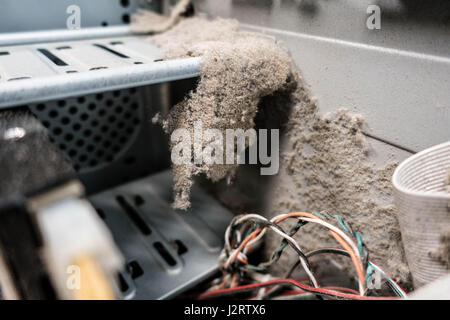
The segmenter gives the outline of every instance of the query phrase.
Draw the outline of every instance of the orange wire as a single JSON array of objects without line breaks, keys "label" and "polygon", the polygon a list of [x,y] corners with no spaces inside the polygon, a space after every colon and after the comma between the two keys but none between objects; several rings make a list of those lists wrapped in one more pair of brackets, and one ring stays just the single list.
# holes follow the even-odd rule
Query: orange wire
[{"label": "orange wire", "polygon": [[[357,257],[355,253],[351,248],[335,231],[331,230],[330,231],[330,232],[333,236],[344,249],[349,253],[353,263],[354,264],[359,278],[364,288],[364,278],[365,280],[364,274],[360,265]],[[303,216],[324,221],[323,219],[314,215],[310,213],[302,212],[293,212],[288,214],[283,217],[281,217],[275,221],[275,225],[282,221],[290,217]]]},{"label": "orange wire", "polygon": [[261,228],[257,228],[249,235],[244,240],[239,246],[236,250],[235,254],[232,256],[231,263],[235,260],[246,244],[251,240],[262,230]]}]

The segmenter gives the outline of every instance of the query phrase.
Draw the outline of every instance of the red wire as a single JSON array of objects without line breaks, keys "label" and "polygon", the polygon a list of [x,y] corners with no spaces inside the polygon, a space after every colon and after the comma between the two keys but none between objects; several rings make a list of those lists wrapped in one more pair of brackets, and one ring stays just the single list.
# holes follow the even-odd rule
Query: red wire
[{"label": "red wire", "polygon": [[[349,288],[333,286],[327,286],[325,287],[321,287],[324,289],[331,290],[335,290],[341,292],[345,292],[354,294],[359,295],[359,292],[353,289]],[[306,293],[307,291],[299,289],[297,290],[287,290],[283,292],[281,296],[286,296],[299,294]]]},{"label": "red wire", "polygon": [[310,292],[328,295],[335,296],[348,299],[363,300],[399,300],[395,297],[374,297],[362,296],[355,294],[349,293],[345,293],[330,289],[324,288],[315,288],[301,283],[293,279],[276,279],[268,281],[259,283],[240,286],[230,288],[211,291],[204,293],[199,296],[200,299],[203,299],[226,293],[237,293],[244,290],[262,287],[275,285],[280,284],[290,284],[295,286],[303,290]]}]

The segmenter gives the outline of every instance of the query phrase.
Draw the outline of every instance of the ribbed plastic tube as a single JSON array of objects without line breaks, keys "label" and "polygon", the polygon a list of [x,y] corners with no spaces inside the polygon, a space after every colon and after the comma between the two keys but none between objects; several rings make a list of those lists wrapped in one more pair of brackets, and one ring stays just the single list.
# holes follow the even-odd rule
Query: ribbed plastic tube
[{"label": "ribbed plastic tube", "polygon": [[449,141],[420,152],[402,162],[395,171],[393,177],[393,184],[395,188],[395,202],[398,209],[399,221],[407,260],[412,274],[415,287],[420,287],[450,272],[448,268],[450,262],[442,260],[440,250],[447,248],[450,244],[443,244],[442,239],[446,230],[450,230],[450,194],[446,186],[446,180],[450,166],[450,141]]}]

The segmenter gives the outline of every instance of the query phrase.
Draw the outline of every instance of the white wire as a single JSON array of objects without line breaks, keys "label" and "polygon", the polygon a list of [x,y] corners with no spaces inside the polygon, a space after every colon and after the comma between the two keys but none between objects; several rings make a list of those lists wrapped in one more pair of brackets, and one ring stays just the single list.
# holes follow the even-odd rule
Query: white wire
[{"label": "white wire", "polygon": [[[310,218],[301,216],[292,216],[289,218],[294,218],[309,222],[316,223],[320,224],[332,230],[338,234],[351,246],[357,257],[360,263],[362,269],[364,269],[360,254],[358,249],[356,245],[351,238],[348,237],[342,230],[327,222],[319,218],[315,219]],[[270,220],[272,221],[270,222],[274,222],[279,219],[285,216],[286,216],[286,214],[281,215],[276,216]]]},{"label": "white wire", "polygon": [[[247,214],[235,220],[234,224],[239,224],[243,222],[252,218],[258,220],[265,222],[270,222],[266,218],[256,214]],[[305,270],[314,287],[318,287],[317,281],[308,266],[304,258],[300,256],[299,258],[302,266]],[[268,227],[290,242],[300,251],[302,251],[298,244],[294,239],[275,227],[270,225]],[[236,250],[233,250],[229,257],[225,263],[225,268],[227,268],[231,263],[235,254],[236,254]],[[250,241],[244,249],[248,247],[249,244],[255,241]],[[263,229],[263,231],[265,230],[267,229]]]}]

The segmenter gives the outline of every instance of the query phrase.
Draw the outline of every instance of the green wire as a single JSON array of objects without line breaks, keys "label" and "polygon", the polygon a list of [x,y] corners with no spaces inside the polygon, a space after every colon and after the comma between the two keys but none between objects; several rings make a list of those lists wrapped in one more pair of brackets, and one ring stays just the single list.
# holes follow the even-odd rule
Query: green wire
[{"label": "green wire", "polygon": [[348,228],[345,225],[342,219],[339,215],[335,215],[333,216],[337,219],[338,223],[342,229],[346,232],[349,232]]},{"label": "green wire", "polygon": [[317,216],[324,219],[327,219],[326,216],[325,216],[319,212],[317,211],[313,211],[312,213]]}]

